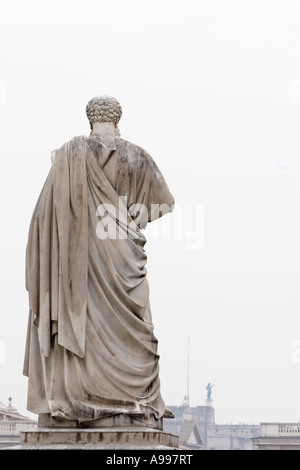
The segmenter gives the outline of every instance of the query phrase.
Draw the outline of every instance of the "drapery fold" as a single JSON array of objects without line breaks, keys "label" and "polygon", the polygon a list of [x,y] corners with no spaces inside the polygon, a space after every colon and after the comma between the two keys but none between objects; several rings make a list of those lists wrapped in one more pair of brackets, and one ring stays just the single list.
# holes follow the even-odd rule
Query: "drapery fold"
[{"label": "drapery fold", "polygon": [[146,239],[135,221],[136,214],[128,209],[138,202],[146,207],[164,201],[172,210],[174,201],[160,172],[149,155],[132,144],[117,138],[111,148],[98,141],[78,136],[62,146],[55,154],[53,164],[32,216],[26,254],[26,287],[29,293],[30,312],[23,373],[29,377],[28,394],[28,407],[29,411],[85,421],[98,418],[104,414],[146,409],[161,417],[164,411],[164,403],[160,395],[157,341],[154,335],[149,300],[149,290],[146,274],[146,254],[144,250]]}]

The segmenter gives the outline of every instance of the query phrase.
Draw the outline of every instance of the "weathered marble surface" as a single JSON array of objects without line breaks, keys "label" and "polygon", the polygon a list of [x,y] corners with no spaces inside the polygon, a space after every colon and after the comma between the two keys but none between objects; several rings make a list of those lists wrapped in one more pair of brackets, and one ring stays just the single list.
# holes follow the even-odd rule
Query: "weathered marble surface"
[{"label": "weathered marble surface", "polygon": [[103,448],[109,448],[109,446],[117,446],[120,448],[125,448],[125,446],[142,446],[146,448],[150,446],[164,446],[177,448],[179,444],[178,436],[158,430],[154,430],[146,427],[142,429],[138,427],[132,427],[128,428],[122,428],[108,429],[104,428],[82,429],[64,429],[42,428],[35,431],[21,432],[21,445],[26,446],[62,445],[67,446],[80,446],[81,448],[87,445],[96,446],[103,446]]},{"label": "weathered marble surface", "polygon": [[[121,138],[117,125],[121,116],[121,109],[116,100],[105,97],[90,103],[87,108],[91,127],[91,135],[76,137],[52,153],[52,166],[35,208],[31,221],[26,256],[26,284],[29,294],[30,310],[24,367],[24,374],[28,376],[28,410],[37,414],[82,423],[124,415],[139,420],[142,415],[152,417],[154,427],[160,428],[161,419],[166,413],[165,405],[160,393],[159,358],[150,309],[145,250],[146,239],[141,229],[148,223],[173,210],[174,200],[161,172],[149,154],[140,147]],[[144,425],[148,426],[150,421],[146,419]]]}]

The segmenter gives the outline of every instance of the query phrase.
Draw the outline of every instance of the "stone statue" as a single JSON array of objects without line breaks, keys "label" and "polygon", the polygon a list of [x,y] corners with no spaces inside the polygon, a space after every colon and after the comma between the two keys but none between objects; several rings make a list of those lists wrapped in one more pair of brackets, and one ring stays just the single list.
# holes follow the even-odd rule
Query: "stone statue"
[{"label": "stone statue", "polygon": [[211,395],[212,393],[212,388],[215,386],[210,383],[208,383],[208,385],[206,387],[207,392],[207,396],[206,401],[208,402],[212,401]]},{"label": "stone statue", "polygon": [[29,316],[24,367],[24,373],[28,378],[28,410],[39,415],[39,426],[104,426],[138,424],[161,429],[163,416],[170,417],[160,393],[159,360],[149,301],[149,289],[146,274],[145,236],[142,231],[148,223],[173,210],[174,200],[159,169],[149,154],[141,148],[121,138],[118,125],[122,112],[119,102],[112,97],[102,96],[91,99],[86,108],[91,130],[89,137],[77,136],[52,153],[52,166],[36,205],[30,225],[26,256],[26,285],[29,295]]}]

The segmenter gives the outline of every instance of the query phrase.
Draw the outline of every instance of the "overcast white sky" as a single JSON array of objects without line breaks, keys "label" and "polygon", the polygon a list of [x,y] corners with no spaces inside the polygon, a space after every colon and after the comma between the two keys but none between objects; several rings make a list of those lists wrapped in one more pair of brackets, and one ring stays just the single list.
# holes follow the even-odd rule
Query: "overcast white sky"
[{"label": "overcast white sky", "polygon": [[[161,228],[184,224],[186,230],[179,239],[174,236],[157,238],[150,233],[146,247],[153,319],[160,352],[162,392],[167,405],[180,405],[186,392],[188,336],[190,344],[190,399],[193,406],[205,404],[207,382],[215,384],[212,394],[217,423],[258,423],[262,421],[300,421],[300,415],[300,223],[299,218],[300,182],[300,3],[296,0],[106,0],[0,0],[0,147],[1,165],[0,206],[1,222],[0,245],[0,401],[6,402],[10,394],[15,406],[26,412],[27,379],[21,376],[28,314],[28,302],[24,276],[24,257],[31,214],[51,165],[50,152],[74,136],[90,133],[85,111],[86,102],[95,95],[110,94],[119,100],[123,108],[120,130],[123,137],[145,148],[152,156],[162,171],[177,202],[175,212],[155,224]],[[204,243],[201,249],[188,250],[188,239],[194,229],[201,238],[204,229]],[[184,204],[200,214],[198,223],[182,216]],[[204,227],[200,213],[204,207]]]}]

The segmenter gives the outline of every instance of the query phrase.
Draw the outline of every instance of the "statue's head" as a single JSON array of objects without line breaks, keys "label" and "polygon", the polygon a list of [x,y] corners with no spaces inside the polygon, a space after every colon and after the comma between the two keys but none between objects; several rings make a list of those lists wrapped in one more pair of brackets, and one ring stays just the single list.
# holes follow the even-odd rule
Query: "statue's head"
[{"label": "statue's head", "polygon": [[92,130],[94,122],[113,122],[116,128],[118,124],[122,115],[122,109],[120,103],[114,98],[110,96],[98,96],[91,99],[88,103],[86,107],[86,113]]}]

